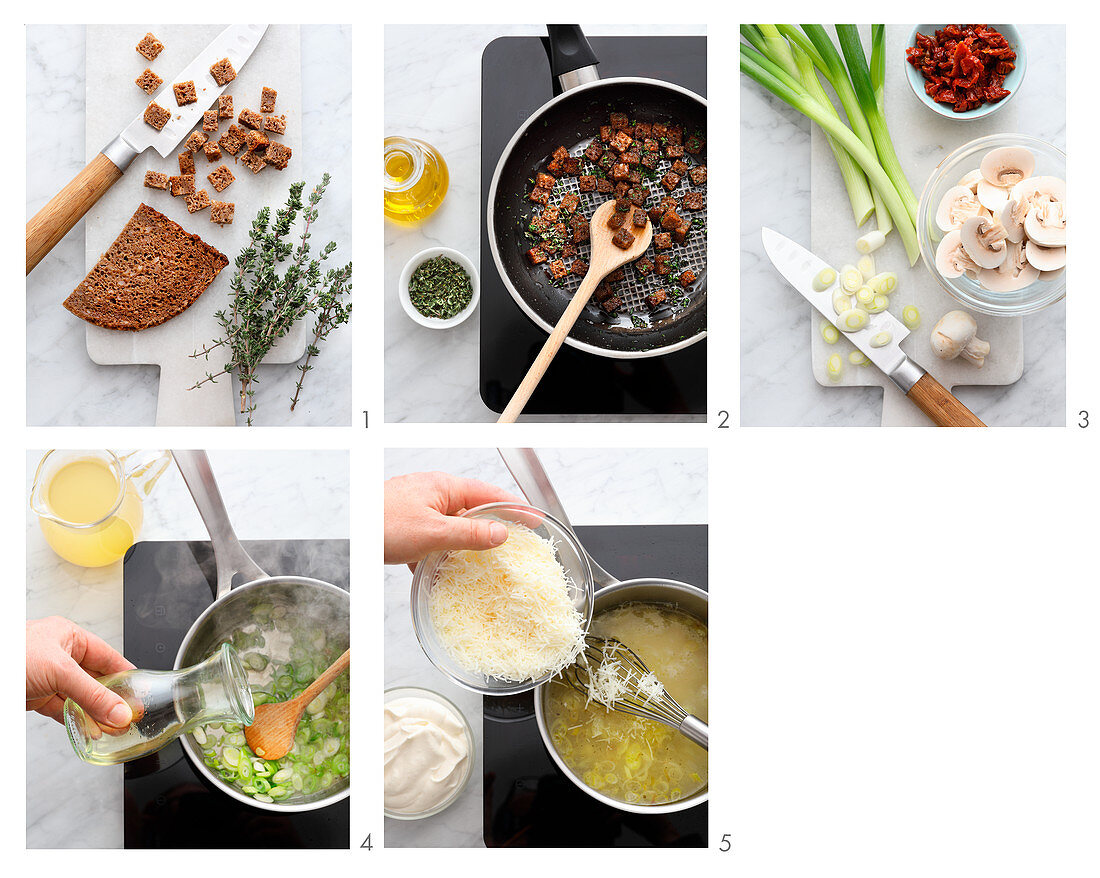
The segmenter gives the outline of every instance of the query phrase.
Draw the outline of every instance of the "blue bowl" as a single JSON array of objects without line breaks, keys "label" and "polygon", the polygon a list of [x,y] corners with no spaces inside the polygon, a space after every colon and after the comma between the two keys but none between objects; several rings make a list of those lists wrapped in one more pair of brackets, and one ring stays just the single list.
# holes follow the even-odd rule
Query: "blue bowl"
[{"label": "blue bowl", "polygon": [[[925,91],[925,81],[922,73],[903,56],[902,62],[905,68],[908,81],[914,93],[921,102],[939,115],[949,119],[964,121],[984,118],[996,112],[1015,96],[1023,80],[1026,69],[1026,55],[1021,37],[1016,27],[1009,24],[995,24],[990,26],[1001,33],[1017,54],[1016,67],[1005,80],[1003,87],[1011,93],[998,102],[984,104],[976,109],[958,113],[954,112],[950,105],[934,101]],[[911,31],[905,48],[916,46],[916,33],[933,36],[935,31],[947,26],[943,24],[919,24]]]}]

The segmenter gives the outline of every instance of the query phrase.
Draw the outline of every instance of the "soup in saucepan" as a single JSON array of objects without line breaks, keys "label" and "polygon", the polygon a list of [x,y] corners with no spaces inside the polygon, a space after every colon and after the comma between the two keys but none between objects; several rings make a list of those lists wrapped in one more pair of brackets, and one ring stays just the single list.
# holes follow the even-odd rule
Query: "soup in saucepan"
[{"label": "soup in saucepan", "polygon": [[[631,804],[665,804],[691,796],[706,786],[708,774],[708,752],[669,726],[611,710],[557,679],[548,684],[544,704],[547,727],[557,753],[576,776],[588,786],[611,798]],[[591,625],[591,634],[619,640],[634,650],[661,682],[669,694],[686,710],[706,722],[708,714],[708,627],[695,617],[670,605],[652,603],[627,603],[597,614]]]}]

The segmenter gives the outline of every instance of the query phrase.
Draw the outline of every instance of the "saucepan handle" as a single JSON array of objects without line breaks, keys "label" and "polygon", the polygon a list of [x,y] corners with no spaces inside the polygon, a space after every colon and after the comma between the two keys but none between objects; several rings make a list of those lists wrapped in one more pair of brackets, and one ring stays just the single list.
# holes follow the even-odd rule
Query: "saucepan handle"
[{"label": "saucepan handle", "polygon": [[[573,529],[562,504],[535,450],[530,448],[499,448],[499,453],[523,494],[532,505],[549,513],[572,530]],[[585,549],[597,589],[616,584],[618,580],[601,567]]]},{"label": "saucepan handle", "polygon": [[172,454],[210,536],[215,558],[217,581],[216,599],[220,599],[232,589],[234,577],[239,574],[245,583],[268,577],[267,575],[245,551],[235,533],[210,465],[206,452],[202,450],[173,450]]},{"label": "saucepan handle", "polygon": [[584,83],[600,80],[596,67],[600,63],[579,25],[548,25],[549,51],[552,72],[564,92]]}]

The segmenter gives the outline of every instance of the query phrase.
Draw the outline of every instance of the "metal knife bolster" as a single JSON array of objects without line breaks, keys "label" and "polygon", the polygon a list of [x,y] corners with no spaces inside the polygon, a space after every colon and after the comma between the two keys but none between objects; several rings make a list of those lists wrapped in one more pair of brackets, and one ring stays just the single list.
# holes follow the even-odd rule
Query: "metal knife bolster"
[{"label": "metal knife bolster", "polygon": [[894,370],[888,373],[888,376],[903,394],[907,395],[916,383],[925,375],[926,371],[911,359],[907,355]]},{"label": "metal knife bolster", "polygon": [[125,171],[138,155],[138,151],[125,141],[121,135],[117,135],[101,150],[101,154],[113,163],[121,171]]}]

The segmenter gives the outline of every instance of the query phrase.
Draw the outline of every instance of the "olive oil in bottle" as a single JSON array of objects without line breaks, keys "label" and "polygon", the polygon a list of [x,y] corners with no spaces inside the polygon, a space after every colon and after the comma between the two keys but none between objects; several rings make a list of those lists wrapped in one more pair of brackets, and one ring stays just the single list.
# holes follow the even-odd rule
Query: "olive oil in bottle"
[{"label": "olive oil in bottle", "polygon": [[392,135],[384,140],[384,209],[386,218],[401,225],[417,225],[432,214],[442,202],[448,189],[449,177],[447,165],[438,151],[426,142]]}]

